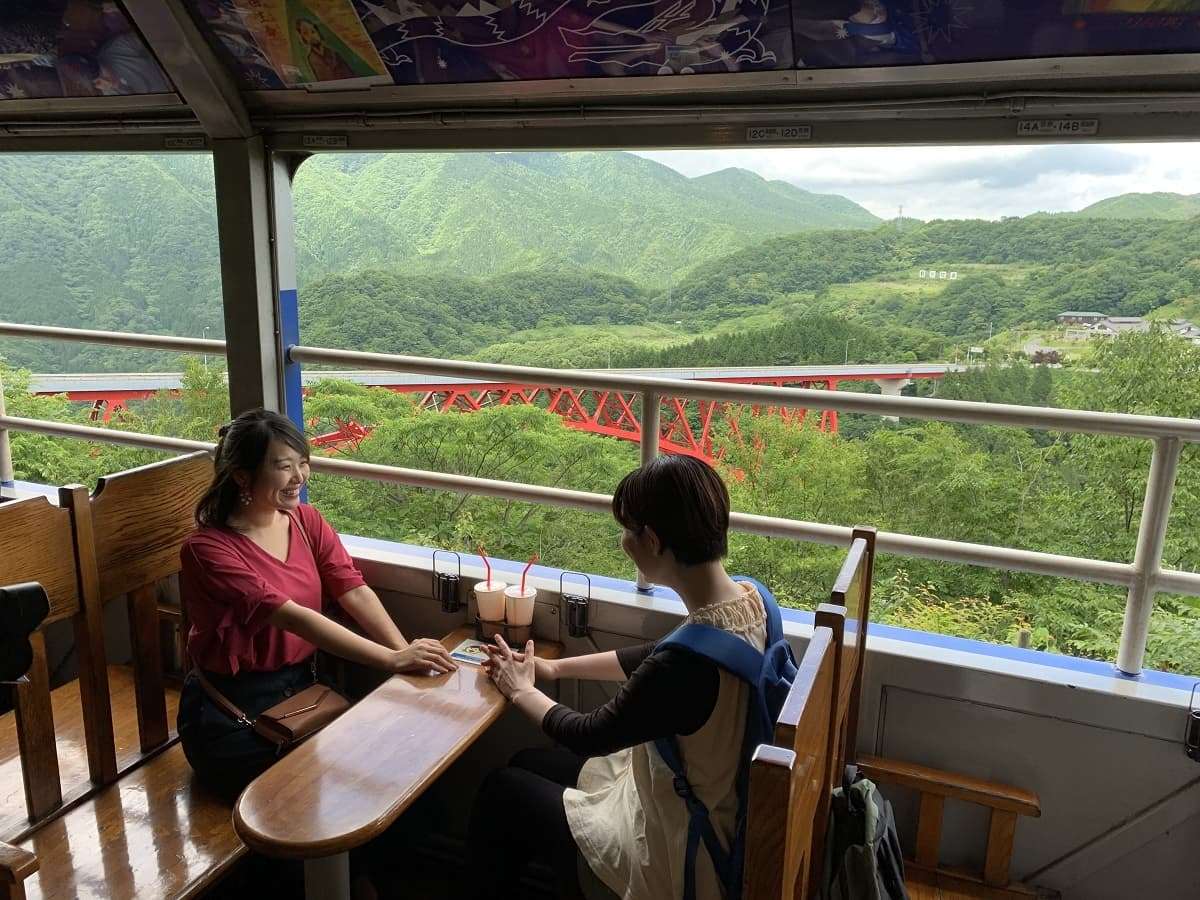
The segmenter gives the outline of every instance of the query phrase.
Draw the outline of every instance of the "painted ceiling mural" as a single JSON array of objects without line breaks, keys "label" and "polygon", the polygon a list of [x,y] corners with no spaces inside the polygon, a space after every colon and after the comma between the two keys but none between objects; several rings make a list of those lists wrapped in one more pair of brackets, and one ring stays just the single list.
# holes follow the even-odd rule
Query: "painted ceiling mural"
[{"label": "painted ceiling mural", "polygon": [[1200,0],[546,0],[544,0],[189,0],[207,29],[234,58],[246,87],[333,86],[385,72],[396,84],[447,83],[599,76],[693,74],[801,67],[822,68],[905,65],[1091,54],[1200,51]]},{"label": "painted ceiling mural", "polygon": [[[597,76],[695,74],[779,69],[911,65],[1061,56],[1200,51],[1200,0],[487,0],[485,0],[186,0],[200,25],[245,88],[253,90],[342,89],[379,84],[455,83]],[[0,5],[0,99],[157,93],[173,89],[119,3],[102,0],[1,0]]]},{"label": "painted ceiling mural", "polygon": [[164,93],[174,89],[118,3],[99,0],[3,0],[0,4],[0,100]]}]

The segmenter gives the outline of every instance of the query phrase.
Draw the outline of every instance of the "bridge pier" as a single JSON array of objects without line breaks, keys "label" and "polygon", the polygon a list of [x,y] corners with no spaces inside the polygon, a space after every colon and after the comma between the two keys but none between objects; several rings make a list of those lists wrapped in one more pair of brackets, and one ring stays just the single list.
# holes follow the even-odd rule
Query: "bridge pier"
[{"label": "bridge pier", "polygon": [[[882,396],[896,397],[902,395],[902,389],[912,383],[912,379],[875,379],[874,382],[880,389]],[[883,418],[888,421],[899,422],[899,416],[884,416]]]}]

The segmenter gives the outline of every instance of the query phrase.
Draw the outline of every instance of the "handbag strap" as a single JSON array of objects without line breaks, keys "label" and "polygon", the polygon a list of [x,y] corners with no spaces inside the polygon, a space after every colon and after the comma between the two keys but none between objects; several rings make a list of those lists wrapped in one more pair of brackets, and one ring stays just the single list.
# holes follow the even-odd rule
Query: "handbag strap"
[{"label": "handbag strap", "polygon": [[203,689],[218,707],[237,722],[249,726],[253,726],[253,721],[248,718],[241,709],[234,704],[214,686],[199,667],[194,667],[194,671],[200,684]]},{"label": "handbag strap", "polygon": [[296,525],[317,566],[319,571],[320,566],[317,560],[316,553],[308,533],[299,514],[288,513],[289,517]]}]

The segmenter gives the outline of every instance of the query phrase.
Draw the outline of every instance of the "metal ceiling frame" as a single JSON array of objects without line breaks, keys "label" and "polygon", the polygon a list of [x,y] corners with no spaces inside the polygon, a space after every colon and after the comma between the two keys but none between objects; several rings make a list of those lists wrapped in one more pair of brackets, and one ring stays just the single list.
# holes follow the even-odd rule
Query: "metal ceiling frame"
[{"label": "metal ceiling frame", "polygon": [[124,0],[124,7],[163,68],[209,137],[215,139],[246,138],[254,134],[247,112],[232,74],[221,64],[180,0]]}]

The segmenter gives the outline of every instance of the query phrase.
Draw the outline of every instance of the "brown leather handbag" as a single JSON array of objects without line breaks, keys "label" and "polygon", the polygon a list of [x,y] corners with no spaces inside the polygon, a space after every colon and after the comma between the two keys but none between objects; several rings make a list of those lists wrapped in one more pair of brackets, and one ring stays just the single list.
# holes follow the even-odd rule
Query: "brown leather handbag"
[{"label": "brown leather handbag", "polygon": [[195,669],[198,681],[214,703],[233,719],[252,728],[258,734],[275,745],[280,755],[316,733],[335,719],[350,707],[350,702],[335,690],[323,684],[315,683],[265,710],[252,720],[214,687],[201,670]]}]

